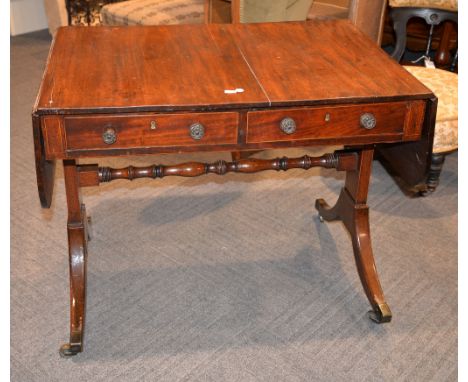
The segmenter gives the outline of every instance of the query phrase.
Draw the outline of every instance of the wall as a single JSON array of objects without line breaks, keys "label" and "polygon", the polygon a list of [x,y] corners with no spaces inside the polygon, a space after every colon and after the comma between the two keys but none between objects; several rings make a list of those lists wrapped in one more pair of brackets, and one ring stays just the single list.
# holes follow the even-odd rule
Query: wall
[{"label": "wall", "polygon": [[13,36],[39,30],[48,28],[47,21],[44,9],[44,4],[42,0],[10,0],[10,34]]}]

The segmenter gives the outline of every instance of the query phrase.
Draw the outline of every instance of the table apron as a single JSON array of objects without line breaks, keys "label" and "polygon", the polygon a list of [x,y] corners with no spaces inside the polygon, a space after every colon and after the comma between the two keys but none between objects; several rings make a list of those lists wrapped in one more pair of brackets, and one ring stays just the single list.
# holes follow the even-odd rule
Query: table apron
[{"label": "table apron", "polygon": [[[426,104],[425,100],[333,106],[282,108],[273,109],[190,113],[160,113],[77,115],[48,115],[40,117],[46,159],[77,159],[83,157],[121,156],[150,154],[213,151],[245,151],[326,145],[365,145],[417,140],[420,138]],[[363,126],[362,117],[370,114],[371,123],[367,128]]]}]

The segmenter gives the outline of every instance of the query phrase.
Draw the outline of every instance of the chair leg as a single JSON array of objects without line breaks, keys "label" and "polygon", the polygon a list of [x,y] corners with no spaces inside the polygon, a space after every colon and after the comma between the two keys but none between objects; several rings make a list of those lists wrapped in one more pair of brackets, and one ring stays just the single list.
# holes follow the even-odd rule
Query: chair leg
[{"label": "chair leg", "polygon": [[429,171],[427,183],[427,187],[429,192],[434,192],[437,187],[439,183],[440,174],[445,160],[445,154],[434,153],[431,157],[431,163]]},{"label": "chair leg", "polygon": [[410,17],[406,12],[405,8],[393,8],[391,11],[391,17],[393,21],[393,26],[395,33],[396,41],[394,50],[391,54],[392,58],[399,62],[403,56],[405,50],[406,44],[406,32],[407,24]]}]

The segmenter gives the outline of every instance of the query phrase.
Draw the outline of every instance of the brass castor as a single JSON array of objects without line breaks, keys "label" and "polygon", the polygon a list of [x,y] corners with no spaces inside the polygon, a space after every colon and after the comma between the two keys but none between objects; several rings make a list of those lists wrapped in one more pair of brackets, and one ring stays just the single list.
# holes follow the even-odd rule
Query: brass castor
[{"label": "brass castor", "polygon": [[71,345],[70,343],[66,343],[60,347],[59,353],[62,358],[67,358],[75,355],[82,351],[82,349],[81,345]]},{"label": "brass castor", "polygon": [[392,318],[392,314],[389,307],[386,303],[382,303],[384,304],[380,304],[372,310],[368,312],[368,315],[371,320],[377,323],[385,323],[390,322]]}]

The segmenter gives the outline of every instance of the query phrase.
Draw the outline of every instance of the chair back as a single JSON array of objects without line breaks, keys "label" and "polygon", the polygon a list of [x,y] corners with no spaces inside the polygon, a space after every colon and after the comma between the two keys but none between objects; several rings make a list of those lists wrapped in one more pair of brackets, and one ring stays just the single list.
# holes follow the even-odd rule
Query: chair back
[{"label": "chair back", "polygon": [[349,19],[363,32],[380,46],[382,39],[387,0],[316,0],[309,11],[308,18],[310,20],[345,19]]},{"label": "chair back", "polygon": [[244,23],[267,22],[294,21],[301,21],[306,20],[308,12],[314,0],[205,0],[205,22],[210,23]]},{"label": "chair back", "polygon": [[387,0],[350,0],[350,7],[348,17],[359,29],[367,35],[380,46],[382,39],[385,16],[386,4],[387,6]]},{"label": "chair back", "polygon": [[233,12],[233,22],[247,23],[260,22],[298,21],[306,20],[308,12],[312,4],[313,0],[232,0],[232,6],[239,12]]},{"label": "chair back", "polygon": [[[425,56],[429,56],[430,51],[432,46],[433,34],[435,26],[448,21],[458,24],[458,12],[453,10],[448,10],[445,8],[430,8],[401,6],[403,7],[392,7],[390,14],[393,24],[396,40],[395,47],[391,55],[395,60],[400,61],[402,58],[405,51],[407,40],[407,25],[409,20],[413,18],[422,18],[430,27],[426,47]],[[439,51],[442,45],[447,45],[450,37],[450,33],[446,33],[441,37],[441,41],[439,45]],[[451,70],[454,70],[458,59],[458,49],[452,60]],[[436,64],[438,62],[436,54]]]}]

